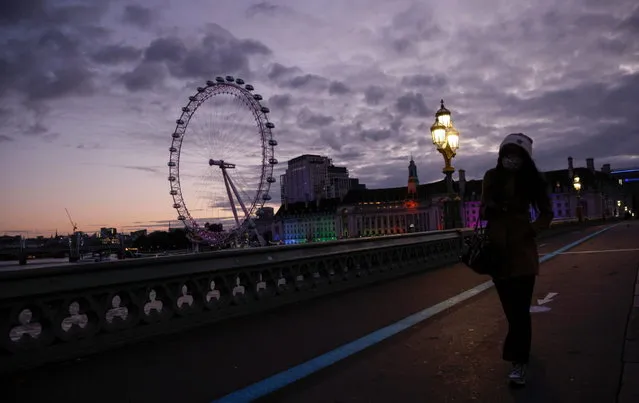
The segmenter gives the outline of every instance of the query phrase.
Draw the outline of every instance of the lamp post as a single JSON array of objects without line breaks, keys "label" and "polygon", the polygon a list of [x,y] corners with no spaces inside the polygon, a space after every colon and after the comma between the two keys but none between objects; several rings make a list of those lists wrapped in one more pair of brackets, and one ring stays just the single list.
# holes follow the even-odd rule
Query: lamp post
[{"label": "lamp post", "polygon": [[460,206],[460,199],[455,193],[453,187],[453,180],[452,176],[456,169],[452,165],[452,159],[454,158],[459,147],[459,133],[455,128],[452,121],[451,112],[445,108],[443,99],[441,102],[441,106],[435,115],[435,122],[431,127],[431,134],[433,143],[444,158],[445,165],[442,172],[445,174],[446,186],[448,197],[444,204],[444,229],[460,228],[462,226]]},{"label": "lamp post", "polygon": [[577,208],[576,210],[578,222],[581,223],[583,219],[582,214],[581,193],[580,194],[581,188],[580,176],[575,176],[573,180],[573,186],[576,192],[577,202]]}]

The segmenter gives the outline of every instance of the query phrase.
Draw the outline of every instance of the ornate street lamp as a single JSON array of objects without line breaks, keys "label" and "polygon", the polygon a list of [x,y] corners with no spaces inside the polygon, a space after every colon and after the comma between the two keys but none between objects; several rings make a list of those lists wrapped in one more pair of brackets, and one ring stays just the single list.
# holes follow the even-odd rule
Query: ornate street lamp
[{"label": "ornate street lamp", "polygon": [[580,181],[580,177],[579,176],[575,176],[573,180],[573,186],[577,194],[577,209],[576,213],[577,213],[578,222],[581,223],[583,219],[582,207],[581,198],[581,187],[582,185]]},{"label": "ornate street lamp", "polygon": [[431,134],[433,143],[444,158],[445,165],[442,172],[445,176],[448,199],[445,203],[444,208],[444,225],[445,229],[459,228],[462,226],[460,206],[460,199],[455,193],[453,187],[453,180],[452,176],[456,169],[452,165],[452,159],[454,158],[459,147],[459,133],[455,128],[452,121],[451,112],[445,108],[443,98],[440,109],[435,113],[435,122],[431,127]]}]

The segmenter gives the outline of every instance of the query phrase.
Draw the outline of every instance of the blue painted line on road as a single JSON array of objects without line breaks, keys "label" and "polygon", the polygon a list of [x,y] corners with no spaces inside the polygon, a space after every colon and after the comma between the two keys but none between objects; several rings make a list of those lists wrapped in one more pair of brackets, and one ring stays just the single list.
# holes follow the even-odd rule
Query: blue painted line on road
[{"label": "blue painted line on road", "polygon": [[[323,369],[395,335],[456,305],[491,288],[495,284],[490,280],[435,305],[407,317],[395,323],[378,330],[301,364],[281,372],[263,380],[231,393],[213,402],[214,403],[240,403],[249,402],[265,396]],[[541,257],[540,263],[545,262],[603,233],[619,224],[615,224],[600,230]]]}]

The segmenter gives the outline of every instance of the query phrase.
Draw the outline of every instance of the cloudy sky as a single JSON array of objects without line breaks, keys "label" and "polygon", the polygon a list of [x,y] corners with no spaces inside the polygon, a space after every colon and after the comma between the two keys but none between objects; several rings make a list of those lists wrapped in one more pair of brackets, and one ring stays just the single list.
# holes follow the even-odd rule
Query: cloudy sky
[{"label": "cloudy sky", "polygon": [[[275,176],[282,174],[287,160],[305,152],[328,155],[370,187],[400,186],[406,183],[408,158],[413,153],[422,183],[440,178],[442,161],[432,146],[428,129],[443,97],[461,134],[461,147],[454,166],[466,169],[470,177],[478,177],[494,163],[496,147],[505,133],[524,132],[535,139],[535,159],[544,170],[563,168],[569,154],[582,166],[592,156],[598,169],[605,162],[617,167],[639,166],[639,8],[634,0],[539,0],[534,2],[513,0],[313,0],[274,0],[262,3],[246,0],[84,0],[4,0],[0,5],[0,161],[2,172],[0,232],[28,231],[32,234],[71,230],[63,208],[68,208],[81,230],[90,231],[106,225],[126,230],[164,225],[175,218],[167,180],[168,149],[179,112],[199,85],[216,76],[231,74],[253,84],[271,110],[279,162]],[[249,156],[259,145],[256,134],[249,130],[228,140],[243,143]],[[274,205],[280,205],[278,183],[272,191]],[[192,188],[186,199],[193,209],[197,198]],[[248,169],[246,183],[254,181]]]}]

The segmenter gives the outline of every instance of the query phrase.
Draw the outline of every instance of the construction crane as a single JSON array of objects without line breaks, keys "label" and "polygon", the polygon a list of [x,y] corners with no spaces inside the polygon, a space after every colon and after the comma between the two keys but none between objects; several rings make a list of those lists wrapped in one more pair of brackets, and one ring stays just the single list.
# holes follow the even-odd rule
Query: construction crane
[{"label": "construction crane", "polygon": [[66,213],[71,224],[73,228],[73,233],[75,233],[76,232],[78,227],[76,223],[73,221],[71,216],[67,208],[65,208]]},{"label": "construction crane", "polygon": [[[71,224],[73,228],[73,234],[72,236],[69,237],[69,262],[77,262],[80,257],[80,245],[81,241],[80,239],[80,235],[77,231],[78,226],[73,220],[67,208],[65,208],[66,213]],[[73,235],[76,237],[75,242],[75,252],[73,249]]]}]

